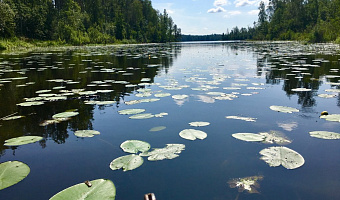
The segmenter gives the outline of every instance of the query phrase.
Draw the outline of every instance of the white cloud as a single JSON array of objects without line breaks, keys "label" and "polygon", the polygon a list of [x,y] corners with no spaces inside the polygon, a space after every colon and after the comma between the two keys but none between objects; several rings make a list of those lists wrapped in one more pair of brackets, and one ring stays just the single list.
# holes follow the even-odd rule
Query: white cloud
[{"label": "white cloud", "polygon": [[260,10],[252,10],[247,13],[250,15],[258,15],[259,11]]},{"label": "white cloud", "polygon": [[169,14],[173,14],[175,12],[173,10],[167,9],[167,13]]},{"label": "white cloud", "polygon": [[219,7],[220,6],[224,6],[230,3],[226,0],[215,0],[214,2],[214,6]]},{"label": "white cloud", "polygon": [[236,7],[241,7],[249,5],[253,5],[256,4],[257,1],[255,0],[235,0],[234,3]]},{"label": "white cloud", "polygon": [[226,15],[225,14],[224,18],[230,18],[232,16],[238,15],[242,14],[242,12],[237,10],[233,11],[228,11]]},{"label": "white cloud", "polygon": [[207,12],[209,13],[213,13],[226,12],[226,10],[225,9],[221,7],[216,7],[218,8],[213,8],[208,10]]}]

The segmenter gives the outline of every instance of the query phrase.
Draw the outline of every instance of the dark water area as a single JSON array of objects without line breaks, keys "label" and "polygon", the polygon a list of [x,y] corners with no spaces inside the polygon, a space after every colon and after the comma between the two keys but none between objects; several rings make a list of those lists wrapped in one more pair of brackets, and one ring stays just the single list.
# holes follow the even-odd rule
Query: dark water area
[{"label": "dark water area", "polygon": [[[17,54],[0,54],[0,163],[15,160],[26,163],[31,169],[30,174],[20,182],[0,191],[0,199],[12,200],[23,199],[45,200],[64,189],[84,181],[102,178],[112,180],[117,190],[116,200],[132,200],[143,199],[144,194],[152,192],[161,200],[185,199],[206,200],[235,200],[340,199],[340,141],[319,139],[310,136],[310,131],[328,131],[340,133],[340,123],[320,119],[320,112],[327,111],[331,114],[340,114],[340,99],[338,91],[324,91],[328,89],[340,89],[340,56],[338,46],[326,44],[306,45],[291,43],[214,42],[210,43],[179,43],[163,45],[142,45],[95,47],[55,50]],[[304,166],[290,170],[283,167],[271,167],[261,159],[260,150],[270,147],[283,145],[241,141],[231,136],[235,133],[252,133],[267,132],[271,130],[279,131],[293,141],[285,146],[301,154],[305,160]],[[111,170],[109,165],[112,160],[128,154],[119,147],[126,140],[139,140],[147,142],[154,148],[162,148],[167,144],[185,144],[185,149],[173,160],[149,161],[144,156],[144,163],[133,171]],[[228,180],[250,176],[263,176],[257,193],[238,192],[238,188],[229,188]],[[117,111],[134,108],[143,109],[152,114],[167,113],[168,115],[146,119],[129,119],[129,115],[120,115]],[[32,144],[10,147],[4,145],[5,140],[26,135],[43,136],[43,140]],[[66,121],[40,126],[43,121],[52,119],[52,115],[76,108],[79,114]],[[190,141],[178,136],[183,129],[194,129],[206,132],[208,136],[203,140]],[[65,99],[38,99],[43,105],[24,107],[16,104],[25,102],[28,98],[45,97],[41,93]],[[96,130],[101,133],[91,138],[81,138],[74,135],[76,130]],[[290,113],[277,112],[270,109],[272,105],[294,107],[300,112]],[[226,115],[257,118],[256,122],[226,119]],[[211,122],[207,127],[191,127],[188,123],[197,121]],[[130,105],[132,100],[158,98],[156,102],[146,102]],[[230,101],[217,98],[217,92],[235,96]],[[104,105],[87,104],[90,101],[115,101],[115,103]],[[24,116],[24,118],[5,121],[5,116]],[[172,95],[189,95],[184,100],[175,100]],[[165,125],[165,130],[153,132],[149,129]],[[170,96],[156,98],[155,94],[170,93]],[[79,95],[79,89],[96,92]],[[320,94],[335,95],[330,98],[321,98]],[[311,89],[307,91],[293,91],[297,88]],[[44,93],[35,92],[42,90],[52,90]]]}]

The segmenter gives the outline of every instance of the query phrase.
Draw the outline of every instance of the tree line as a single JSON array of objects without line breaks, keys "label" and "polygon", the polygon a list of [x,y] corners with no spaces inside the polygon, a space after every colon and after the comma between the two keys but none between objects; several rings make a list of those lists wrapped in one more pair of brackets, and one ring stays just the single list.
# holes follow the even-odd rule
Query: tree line
[{"label": "tree line", "polygon": [[320,42],[335,41],[340,43],[340,0],[269,0],[269,4],[266,6],[264,2],[260,2],[259,7],[258,21],[254,23],[254,27],[242,28],[234,27],[229,33],[229,31],[224,35],[223,40],[247,39],[262,40],[303,40],[313,42]]},{"label": "tree line", "polygon": [[112,0],[108,1],[102,0],[0,0],[0,38],[24,37],[29,39],[48,40],[59,41],[76,45],[92,43],[113,43],[120,41],[129,40],[133,42],[161,42],[180,41],[181,29],[176,25],[165,9],[162,13],[153,8],[150,0]]}]

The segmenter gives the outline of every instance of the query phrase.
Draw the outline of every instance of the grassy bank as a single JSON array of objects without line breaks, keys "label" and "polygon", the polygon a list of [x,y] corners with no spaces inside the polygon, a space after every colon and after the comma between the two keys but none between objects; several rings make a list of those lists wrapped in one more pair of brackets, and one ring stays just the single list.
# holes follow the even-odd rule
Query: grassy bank
[{"label": "grassy bank", "polygon": [[[35,40],[24,38],[16,38],[6,39],[0,38],[0,52],[3,51],[26,51],[31,50],[35,48],[52,47],[58,47],[75,46],[62,41],[47,41]],[[114,42],[116,43],[108,44],[86,44],[89,45],[109,45],[130,44],[136,44],[138,43],[134,40],[118,40]]]}]

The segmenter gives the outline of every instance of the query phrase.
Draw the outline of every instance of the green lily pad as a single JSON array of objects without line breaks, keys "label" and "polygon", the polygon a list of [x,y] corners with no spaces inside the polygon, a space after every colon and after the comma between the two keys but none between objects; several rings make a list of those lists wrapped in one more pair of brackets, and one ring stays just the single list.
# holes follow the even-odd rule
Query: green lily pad
[{"label": "green lily pad", "polygon": [[153,95],[158,98],[171,96],[171,94],[169,93],[160,93]]},{"label": "green lily pad", "polygon": [[246,191],[249,193],[259,193],[257,189],[261,187],[260,186],[258,182],[259,181],[263,179],[263,176],[252,176],[250,177],[238,178],[229,180],[228,183],[231,189],[232,188],[238,188],[238,192],[241,192]]},{"label": "green lily pad", "polygon": [[264,160],[267,164],[272,167],[276,167],[281,165],[286,168],[289,169],[295,169],[302,166],[305,162],[304,158],[297,152],[293,150],[286,147],[270,147],[265,149],[264,149],[259,152],[262,156],[260,159]]},{"label": "green lily pad", "polygon": [[151,132],[156,132],[166,129],[166,127],[164,126],[156,126],[158,127],[154,127],[149,130]]},{"label": "green lily pad", "polygon": [[266,137],[259,134],[249,133],[234,133],[236,134],[232,134],[232,138],[233,137],[240,140],[252,142],[260,142],[264,141],[265,138]]},{"label": "green lily pad", "polygon": [[6,121],[19,119],[22,118],[23,118],[26,116],[11,116],[9,117],[5,117],[0,119]]},{"label": "green lily pad", "polygon": [[163,112],[161,113],[153,115],[158,118],[161,118],[168,115],[168,113]]},{"label": "green lily pad", "polygon": [[73,133],[78,137],[94,137],[94,135],[99,135],[100,133],[99,131],[91,130],[79,130]]},{"label": "green lily pad", "polygon": [[17,161],[6,161],[8,162],[1,163],[0,166],[0,190],[4,189],[13,185],[19,182],[25,178],[27,177],[30,172],[30,168],[24,163]]},{"label": "green lily pad", "polygon": [[185,99],[189,97],[188,95],[173,95],[172,98],[176,100],[181,100]]},{"label": "green lily pad", "polygon": [[18,106],[29,107],[29,106],[42,105],[45,103],[43,102],[38,102],[33,101],[29,102],[25,102],[17,104]]},{"label": "green lily pad", "polygon": [[340,139],[340,135],[339,133],[324,131],[311,131],[313,132],[309,132],[311,137],[313,137],[323,139],[329,139],[327,140],[334,139]]},{"label": "green lily pad", "polygon": [[318,97],[325,98],[334,98],[338,95],[330,94],[319,94]]},{"label": "green lily pad", "polygon": [[49,199],[52,200],[63,200],[67,199],[78,200],[95,200],[99,199],[104,200],[114,200],[116,195],[116,190],[115,186],[112,181],[104,179],[96,179],[98,180],[86,181],[86,183],[82,183],[72,186],[61,191]]},{"label": "green lily pad", "polygon": [[330,115],[322,115],[319,117],[328,121],[340,122],[340,114],[332,114]]},{"label": "green lily pad", "polygon": [[148,156],[148,160],[151,161],[155,161],[167,159],[173,159],[179,156],[178,154],[179,154],[185,149],[185,145],[183,144],[166,144],[168,145],[164,148],[157,148],[149,152],[145,152],[140,154],[140,156]]},{"label": "green lily pad", "polygon": [[43,137],[37,136],[23,136],[19,137],[13,138],[6,140],[5,139],[5,144],[3,145],[8,146],[16,146],[23,145],[27,144],[34,143],[43,139]]},{"label": "green lily pad", "polygon": [[110,167],[112,170],[116,170],[121,168],[124,170],[122,171],[127,171],[135,169],[142,165],[143,163],[144,162],[142,157],[134,154],[130,154],[132,155],[128,155],[120,157],[115,159],[110,163]]},{"label": "green lily pad", "polygon": [[136,153],[140,151],[143,152],[148,151],[150,148],[151,147],[149,143],[143,141],[135,140],[128,140],[124,142],[119,146],[123,149],[124,152],[131,153]]},{"label": "green lily pad", "polygon": [[189,125],[194,127],[198,127],[207,126],[211,124],[208,122],[190,122]]},{"label": "green lily pad", "polygon": [[146,111],[144,110],[146,109],[124,109],[126,110],[122,110],[118,111],[118,113],[123,115],[138,114]]},{"label": "green lily pad", "polygon": [[270,109],[278,112],[291,113],[295,112],[299,112],[299,110],[295,108],[283,106],[270,106]]},{"label": "green lily pad", "polygon": [[80,113],[72,111],[70,112],[64,112],[56,114],[52,116],[53,119],[60,118],[67,118],[75,116],[79,114]]},{"label": "green lily pad", "polygon": [[183,139],[193,140],[200,139],[202,140],[206,138],[207,136],[208,135],[204,132],[199,130],[191,129],[186,129],[184,130],[183,130],[179,133],[180,137],[185,138]]},{"label": "green lily pad", "polygon": [[256,120],[257,118],[246,117],[234,116],[226,116],[227,119],[235,119],[251,122],[256,122]]},{"label": "green lily pad", "polygon": [[58,119],[46,120],[44,121],[39,124],[39,126],[47,126],[47,125],[59,123],[65,121],[72,119],[70,118],[56,118]]},{"label": "green lily pad", "polygon": [[283,145],[290,144],[292,141],[286,137],[283,133],[278,131],[273,131],[273,130],[268,132],[264,132],[258,133],[261,135],[265,137],[265,140],[264,138],[263,143],[271,144],[275,143],[279,145]]},{"label": "green lily pad", "polygon": [[131,119],[147,119],[152,118],[155,116],[150,113],[145,113],[143,114],[139,114],[128,117]]}]

